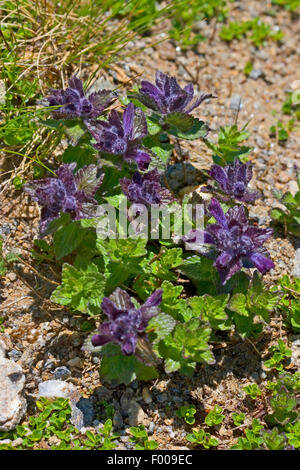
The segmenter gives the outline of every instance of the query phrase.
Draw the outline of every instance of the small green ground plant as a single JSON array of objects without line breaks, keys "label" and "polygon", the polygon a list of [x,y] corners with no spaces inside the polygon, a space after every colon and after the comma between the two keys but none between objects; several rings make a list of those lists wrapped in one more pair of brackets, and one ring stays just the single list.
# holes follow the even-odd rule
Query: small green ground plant
[{"label": "small green ground plant", "polygon": [[183,418],[186,423],[191,425],[195,423],[195,419],[194,415],[196,414],[196,407],[193,405],[186,405],[184,406],[183,406],[176,411],[177,416]]},{"label": "small green ground plant", "polygon": [[202,429],[196,430],[198,429],[193,429],[193,432],[187,435],[186,439],[195,446],[200,446],[204,448],[204,449],[208,449],[219,446],[219,441],[215,438],[211,436],[211,434]]},{"label": "small green ground plant", "polygon": [[153,450],[157,449],[158,445],[156,441],[148,439],[148,434],[144,426],[142,425],[141,425],[137,427],[130,427],[130,433],[132,437],[130,437],[129,441],[134,443],[135,445],[135,450]]},{"label": "small green ground plant", "polygon": [[[297,449],[300,447],[299,432],[299,413],[297,403],[298,403],[297,396],[300,390],[299,373],[281,372],[278,378],[273,381],[269,381],[263,391],[264,396],[268,397],[268,402],[271,409],[264,418],[264,422],[257,419],[253,419],[251,426],[244,429],[243,432],[245,437],[239,437],[236,444],[232,447],[232,450],[254,450],[259,449],[272,450]],[[244,427],[235,422],[241,430]]]},{"label": "small green ground plant", "polygon": [[283,38],[283,33],[279,30],[273,30],[269,25],[265,23],[258,17],[247,21],[242,22],[238,22],[234,21],[230,22],[228,26],[224,25],[220,31],[220,35],[221,39],[229,42],[235,39],[240,40],[245,37],[248,37],[251,42],[258,48],[264,46],[268,40],[279,41]]}]

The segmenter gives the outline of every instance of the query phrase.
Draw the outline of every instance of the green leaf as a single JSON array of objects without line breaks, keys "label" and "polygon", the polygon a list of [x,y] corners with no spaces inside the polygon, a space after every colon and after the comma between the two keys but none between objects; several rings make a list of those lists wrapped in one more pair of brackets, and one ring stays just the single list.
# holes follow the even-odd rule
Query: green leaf
[{"label": "green leaf", "polygon": [[178,131],[183,132],[187,132],[191,130],[194,124],[194,119],[195,119],[192,115],[179,112],[175,112],[168,114],[166,118],[164,120],[165,123],[172,127],[175,127]]},{"label": "green leaf", "polygon": [[64,124],[62,120],[46,119],[48,120],[39,120],[39,123],[45,126],[50,128],[51,129],[57,129],[62,128]]},{"label": "green leaf", "polygon": [[65,132],[69,139],[71,144],[72,145],[76,146],[81,138],[85,135],[87,131],[86,130],[83,125],[81,121],[71,120],[67,120],[69,121],[64,121],[65,125]]},{"label": "green leaf", "polygon": [[226,306],[229,298],[229,295],[224,294],[216,297],[205,295],[201,297],[192,297],[188,299],[189,304],[192,308],[195,317],[199,317],[205,322],[209,322],[212,328],[218,330],[218,329],[223,330],[230,329],[230,324],[225,324],[228,317],[225,311]]},{"label": "green leaf", "polygon": [[80,221],[69,223],[69,225],[61,227],[55,232],[54,237],[54,249],[55,255],[58,260],[69,254],[75,250],[80,244],[84,238],[85,230],[81,226]]},{"label": "green leaf", "polygon": [[159,122],[160,117],[158,115],[154,115],[152,116],[146,116],[147,125],[148,133],[151,136],[158,134],[161,132],[162,128]]},{"label": "green leaf", "polygon": [[69,264],[65,263],[63,266],[62,277],[62,284],[54,290],[51,296],[52,301],[61,305],[68,305],[73,309],[90,315],[99,314],[99,311],[104,293],[105,285],[105,278],[103,274],[99,272],[97,264],[91,263],[88,264],[85,269],[77,269]]},{"label": "green leaf", "polygon": [[166,165],[168,161],[168,160],[172,153],[173,147],[170,143],[166,142],[162,142],[159,135],[154,135],[156,136],[148,136],[143,139],[143,145],[147,148],[151,150],[161,161],[162,163]]},{"label": "green leaf", "polygon": [[71,222],[71,217],[69,213],[65,213],[61,212],[60,217],[53,220],[48,224],[47,228],[44,233],[43,231],[43,236],[45,236],[54,233],[61,228],[70,224]]},{"label": "green leaf", "polygon": [[96,153],[92,146],[85,145],[83,146],[75,146],[77,147],[71,146],[67,147],[63,154],[60,157],[64,163],[70,163],[75,162],[77,163],[76,170],[80,169],[84,166],[95,162],[95,155]]},{"label": "green leaf", "polygon": [[164,313],[161,313],[151,318],[149,322],[147,327],[147,331],[152,333],[149,334],[149,338],[152,344],[154,344],[158,342],[172,332],[177,322],[171,316]]},{"label": "green leaf", "polygon": [[101,362],[100,375],[101,380],[110,383],[114,386],[117,386],[123,383],[127,385],[134,380],[148,381],[157,378],[158,374],[155,368],[147,366],[138,361],[135,356],[125,356],[121,354],[116,356],[104,357]]},{"label": "green leaf", "polygon": [[158,343],[158,352],[160,356],[166,359],[166,371],[169,372],[171,366],[173,370],[178,369],[178,364],[179,362],[181,372],[186,375],[192,375],[196,362],[201,362],[214,363],[214,359],[209,346],[208,343],[211,331],[208,327],[202,326],[200,320],[196,319],[193,319],[183,324],[179,323],[171,333]]},{"label": "green leaf", "polygon": [[187,140],[192,140],[201,138],[205,138],[208,132],[208,128],[206,124],[202,121],[190,115],[186,115],[181,113],[173,113],[167,116],[167,119],[164,121],[171,126],[167,132],[179,138]]}]

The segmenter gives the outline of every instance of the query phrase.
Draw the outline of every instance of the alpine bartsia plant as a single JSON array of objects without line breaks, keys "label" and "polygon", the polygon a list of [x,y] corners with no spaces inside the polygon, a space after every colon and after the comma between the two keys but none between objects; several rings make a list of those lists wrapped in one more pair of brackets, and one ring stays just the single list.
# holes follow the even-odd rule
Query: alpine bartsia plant
[{"label": "alpine bartsia plant", "polygon": [[100,116],[108,106],[110,106],[116,98],[116,94],[109,90],[103,90],[92,93],[88,96],[84,94],[82,82],[79,78],[74,75],[69,81],[69,87],[65,89],[52,90],[52,94],[47,98],[48,106],[62,106],[52,112],[53,116],[57,119],[71,119],[79,117],[87,119],[95,118]]},{"label": "alpine bartsia plant", "polygon": [[136,172],[133,176],[132,181],[127,178],[120,179],[120,184],[123,191],[126,196],[130,201],[135,203],[149,205],[167,203],[172,201],[173,197],[170,191],[162,186],[160,182],[160,175],[157,169],[153,170],[143,174]]},{"label": "alpine bartsia plant", "polygon": [[118,155],[122,155],[126,161],[135,161],[140,170],[146,170],[151,160],[150,151],[144,151],[142,147],[141,141],[147,134],[147,124],[145,116],[140,108],[135,108],[131,102],[125,109],[123,115],[123,122],[120,118],[118,113],[114,110],[109,114],[107,121],[99,120],[86,120],[85,124],[92,136],[96,141],[95,148],[103,152]]},{"label": "alpine bartsia plant", "polygon": [[135,307],[129,295],[123,290],[118,287],[109,298],[104,296],[101,307],[103,311],[108,317],[109,321],[102,324],[99,329],[99,334],[94,335],[91,340],[94,347],[99,346],[112,342],[119,344],[124,355],[129,356],[135,354],[136,348],[138,341],[142,339],[148,341],[145,330],[150,319],[159,313],[158,307],[161,303],[163,290],[161,289],[155,291],[139,309]]},{"label": "alpine bartsia plant", "polygon": [[102,182],[104,175],[97,176],[98,169],[96,165],[89,165],[82,168],[74,175],[73,171],[76,167],[76,163],[64,164],[57,170],[56,174],[57,178],[47,178],[39,180],[34,180],[24,185],[24,189],[42,208],[41,212],[40,229],[41,235],[47,228],[49,223],[60,216],[60,212],[70,213],[73,220],[78,220],[84,218],[89,218],[95,215],[97,207],[97,202],[94,198],[95,194]]},{"label": "alpine bartsia plant", "polygon": [[224,201],[237,200],[248,203],[253,202],[261,196],[260,192],[256,191],[250,191],[247,187],[253,175],[251,162],[243,163],[236,159],[235,158],[234,164],[223,167],[217,165],[213,165],[208,173],[212,179],[214,179],[217,184],[217,188],[210,185],[203,187],[201,190],[205,192],[209,192],[218,193],[220,198]]},{"label": "alpine bartsia plant", "polygon": [[214,245],[219,254],[214,264],[220,275],[222,283],[224,284],[245,265],[249,268],[249,262],[251,267],[255,266],[261,273],[265,273],[274,267],[274,263],[267,257],[269,253],[261,247],[267,239],[272,235],[272,229],[261,229],[251,226],[249,226],[244,207],[240,206],[235,206],[224,213],[220,204],[214,197],[208,208],[211,215],[216,219],[217,223],[207,225],[203,234],[196,230],[192,230],[187,236],[183,238],[189,248],[196,247],[197,241],[201,240],[205,243]]},{"label": "alpine bartsia plant", "polygon": [[188,114],[201,104],[205,100],[212,97],[214,95],[202,93],[196,98],[194,98],[194,91],[192,83],[182,88],[181,88],[175,77],[171,77],[161,72],[157,71],[156,74],[155,85],[147,81],[142,81],[139,93],[134,95],[139,101],[149,108],[164,116],[176,112]]}]

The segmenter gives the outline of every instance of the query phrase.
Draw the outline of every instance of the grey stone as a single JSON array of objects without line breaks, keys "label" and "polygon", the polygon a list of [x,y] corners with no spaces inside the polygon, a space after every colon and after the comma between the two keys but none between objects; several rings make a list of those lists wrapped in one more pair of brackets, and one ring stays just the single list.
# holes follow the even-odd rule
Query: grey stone
[{"label": "grey stone", "polygon": [[149,425],[148,430],[148,434],[151,435],[153,434],[155,427],[155,423],[153,422],[152,421]]},{"label": "grey stone", "polygon": [[73,358],[68,361],[67,364],[72,368],[81,368],[82,366],[82,359],[79,357],[77,356]]},{"label": "grey stone", "polygon": [[157,397],[157,401],[161,403],[167,402],[169,399],[168,395],[166,395],[168,394],[164,392],[160,394]]},{"label": "grey stone", "polygon": [[83,432],[84,422],[84,416],[81,410],[78,409],[75,405],[71,403],[70,405],[71,405],[72,412],[71,414],[70,421],[76,428],[82,432]]},{"label": "grey stone", "polygon": [[4,342],[4,340],[3,342],[0,338],[0,358],[5,358],[6,352],[6,346]]},{"label": "grey stone", "polygon": [[51,359],[47,359],[43,366],[43,369],[52,369],[55,365],[55,360]]},{"label": "grey stone", "polygon": [[10,226],[7,224],[2,224],[4,225],[0,226],[0,235],[4,235],[5,236],[9,235],[11,230],[10,231]]},{"label": "grey stone", "polygon": [[112,83],[104,77],[100,77],[100,78],[95,80],[88,90],[87,93],[87,95],[89,95],[94,92],[96,92],[103,89],[109,90],[113,90],[114,87]]},{"label": "grey stone", "polygon": [[259,135],[257,135],[256,138],[256,142],[258,146],[258,147],[263,148],[267,147],[266,146],[265,140]]},{"label": "grey stone", "polygon": [[26,410],[27,406],[26,401],[22,395],[25,383],[25,377],[22,368],[13,361],[1,357],[0,360],[0,431],[9,431],[14,429],[18,425]]},{"label": "grey stone", "polygon": [[18,438],[13,441],[12,440],[12,445],[13,447],[17,447],[21,445],[23,443],[23,439],[20,437]]},{"label": "grey stone", "polygon": [[170,436],[170,438],[174,438],[176,434],[175,433],[171,426],[167,426],[167,429]]},{"label": "grey stone", "polygon": [[290,359],[291,363],[293,363],[296,367],[299,372],[300,370],[300,338],[296,339],[297,340],[292,341],[291,345],[292,355]]},{"label": "grey stone", "polygon": [[256,80],[263,76],[264,74],[262,70],[260,69],[253,69],[249,75],[249,76],[251,79]]},{"label": "grey stone", "polygon": [[101,401],[110,399],[112,393],[109,389],[104,386],[102,386],[96,390],[95,394],[98,400]]},{"label": "grey stone", "polygon": [[231,98],[230,105],[230,109],[237,111],[239,111],[242,107],[242,100],[240,95],[236,93],[234,93]]},{"label": "grey stone", "polygon": [[145,419],[145,414],[140,404],[138,403],[133,399],[129,401],[128,412],[128,421],[130,426],[137,426],[143,423],[144,417]]},{"label": "grey stone", "polygon": [[8,352],[8,357],[11,359],[15,361],[18,361],[22,356],[22,352],[18,350],[14,349],[12,349],[12,350]]},{"label": "grey stone", "polygon": [[133,390],[137,390],[138,386],[138,383],[135,379],[130,385]]},{"label": "grey stone", "polygon": [[41,396],[49,398],[56,398],[58,397],[69,398],[72,403],[75,404],[80,400],[81,396],[77,389],[73,384],[65,382],[58,380],[51,380],[40,383],[38,388],[39,388],[38,396],[41,397]]},{"label": "grey stone", "polygon": [[146,404],[150,404],[152,401],[152,397],[150,392],[147,387],[144,387],[142,391],[142,395],[143,399]]},{"label": "grey stone", "polygon": [[132,389],[126,389],[124,393],[121,396],[120,400],[120,404],[123,416],[127,416],[128,414],[129,403],[133,395],[134,394]]},{"label": "grey stone", "polygon": [[256,381],[259,380],[259,374],[257,372],[253,372],[250,376],[252,379],[252,380]]},{"label": "grey stone", "polygon": [[117,448],[116,446],[116,450],[126,450],[126,447],[124,446],[125,445],[119,442]]},{"label": "grey stone", "polygon": [[267,52],[263,49],[258,49],[254,47],[253,47],[251,51],[252,52],[257,56],[260,60],[267,61],[269,57]]},{"label": "grey stone", "polygon": [[83,413],[84,425],[85,426],[91,426],[93,422],[95,414],[94,408],[93,406],[93,402],[91,398],[81,398],[77,404],[77,408]]},{"label": "grey stone", "polygon": [[55,379],[60,380],[64,380],[70,377],[71,376],[71,372],[70,371],[67,367],[63,366],[59,367],[58,367],[54,370],[53,374],[55,378]]}]

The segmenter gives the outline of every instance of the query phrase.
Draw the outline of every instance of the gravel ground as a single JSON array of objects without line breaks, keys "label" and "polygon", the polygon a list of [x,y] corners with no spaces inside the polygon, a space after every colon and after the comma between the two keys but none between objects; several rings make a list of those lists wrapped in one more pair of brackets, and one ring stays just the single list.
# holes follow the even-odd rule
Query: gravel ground
[{"label": "gravel ground", "polygon": [[[215,350],[216,362],[214,366],[202,366],[191,380],[174,374],[148,384],[133,383],[128,387],[121,386],[114,389],[100,384],[98,372],[99,359],[80,351],[85,335],[79,331],[80,319],[69,315],[67,311],[52,304],[47,300],[60,276],[53,264],[36,267],[50,282],[43,280],[29,265],[8,273],[2,281],[0,315],[5,318],[5,339],[8,343],[8,357],[22,366],[26,377],[25,393],[30,413],[40,382],[61,377],[76,386],[93,407],[88,424],[95,425],[103,419],[102,399],[114,405],[116,412],[114,425],[123,432],[119,449],[131,447],[125,429],[136,420],[144,424],[163,449],[178,449],[187,446],[185,435],[191,430],[175,414],[175,409],[185,404],[193,403],[197,406],[196,426],[203,423],[206,412],[218,404],[223,407],[226,418],[214,434],[220,441],[219,449],[228,449],[234,442],[240,431],[234,430],[230,416],[232,412],[245,412],[248,417],[261,417],[267,412],[259,400],[253,405],[246,397],[242,387],[251,382],[263,383],[272,376],[261,366],[269,348],[280,337],[288,339],[280,318],[274,318],[254,346],[233,336],[230,342],[218,344]],[[249,120],[250,143],[254,148],[252,155],[255,171],[253,186],[263,192],[263,198],[251,208],[250,216],[261,225],[268,225],[270,209],[278,205],[272,193],[272,188],[295,191],[296,170],[300,162],[300,132],[295,130],[284,147],[269,137],[269,127],[277,121],[273,111],[279,112],[286,92],[299,77],[299,42],[300,22],[294,21],[289,13],[280,10],[276,17],[266,16],[264,2],[250,1],[231,4],[230,18],[242,21],[258,15],[272,26],[279,26],[285,36],[282,44],[272,43],[257,51],[246,39],[226,44],[218,36],[221,25],[216,24],[216,30],[204,23],[198,27],[210,39],[197,45],[196,50],[183,52],[169,42],[148,48],[139,56],[113,67],[106,79],[115,84],[121,84],[141,73],[145,79],[153,80],[156,69],[175,75],[183,85],[192,80],[198,89],[214,93],[218,97],[199,108],[197,117],[205,119],[211,127],[210,138],[214,139],[220,126],[234,122],[236,111],[231,109],[237,94],[241,97],[242,107],[237,120],[241,128]],[[11,190],[9,194],[0,194],[1,220],[0,232],[4,239],[6,251],[15,250],[31,265],[30,254],[32,242],[37,236],[38,211],[36,206],[31,204],[23,193]],[[300,240],[276,232],[267,246],[277,267],[265,278],[269,285],[284,274],[290,274],[300,260],[295,256]],[[207,168],[212,160],[203,143],[195,142],[186,145],[190,161],[199,168]],[[247,61],[253,61],[254,69],[262,72],[257,79],[246,77],[242,71]],[[138,45],[142,47],[153,41],[153,37],[140,40]],[[158,40],[163,38],[164,24],[156,32]],[[129,404],[136,402],[134,416],[129,413]],[[297,336],[290,336],[289,340],[298,344]],[[68,368],[59,372],[58,367]]]}]

